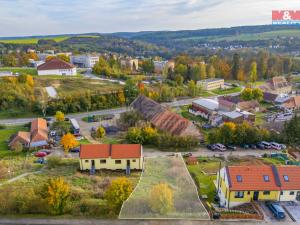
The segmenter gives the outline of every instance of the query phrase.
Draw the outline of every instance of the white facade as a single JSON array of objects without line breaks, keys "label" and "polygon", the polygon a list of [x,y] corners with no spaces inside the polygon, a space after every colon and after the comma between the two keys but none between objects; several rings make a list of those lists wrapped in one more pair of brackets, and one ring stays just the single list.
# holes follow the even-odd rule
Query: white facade
[{"label": "white facade", "polygon": [[285,191],[281,191],[279,199],[281,201],[296,201],[297,199],[297,195],[300,200],[300,191],[298,190],[283,190]]},{"label": "white facade", "polygon": [[68,69],[61,69],[45,70],[38,70],[38,75],[59,75],[64,76],[62,75],[68,76],[72,76],[77,75],[77,70],[75,66],[74,68]]},{"label": "white facade", "polygon": [[99,60],[99,56],[83,55],[74,55],[76,56],[71,56],[70,61],[71,59],[71,63],[77,65],[81,67],[88,68],[92,68]]}]

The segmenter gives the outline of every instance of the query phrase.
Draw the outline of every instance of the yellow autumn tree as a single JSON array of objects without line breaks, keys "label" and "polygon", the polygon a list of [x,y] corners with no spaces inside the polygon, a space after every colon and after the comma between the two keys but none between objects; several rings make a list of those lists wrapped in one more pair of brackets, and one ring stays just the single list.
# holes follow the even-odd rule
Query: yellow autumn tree
[{"label": "yellow autumn tree", "polygon": [[67,152],[71,149],[76,147],[80,144],[79,143],[76,139],[74,135],[70,133],[68,133],[64,135],[61,140],[61,144],[62,144],[65,151],[66,152]]},{"label": "yellow autumn tree", "polygon": [[26,75],[26,84],[31,87],[35,86],[34,85],[34,80],[32,76],[30,75]]},{"label": "yellow autumn tree", "polygon": [[154,186],[153,187],[150,193],[149,200],[149,205],[152,211],[156,213],[159,213],[163,215],[166,214],[171,211],[174,207],[174,198],[173,191],[169,186],[169,185],[165,183],[161,183]]},{"label": "yellow autumn tree", "polygon": [[122,92],[118,92],[118,100],[121,105],[123,105],[124,104],[126,100],[125,97],[124,92],[120,91]]},{"label": "yellow autumn tree", "polygon": [[101,126],[97,128],[96,133],[97,138],[103,138],[104,137],[106,133],[105,129]]},{"label": "yellow autumn tree", "polygon": [[61,178],[56,178],[50,179],[46,185],[46,199],[48,204],[52,210],[53,213],[59,215],[63,214],[68,203],[69,198],[70,194],[70,186],[65,182],[63,178],[59,177]]},{"label": "yellow autumn tree", "polygon": [[64,121],[65,117],[64,113],[60,111],[57,111],[55,115],[55,117],[56,121],[60,122]]},{"label": "yellow autumn tree", "polygon": [[112,211],[113,212],[118,212],[120,209],[123,203],[129,196],[133,190],[132,182],[125,177],[121,177],[112,181],[112,182],[108,189],[105,193],[104,197],[107,201],[108,205]]}]

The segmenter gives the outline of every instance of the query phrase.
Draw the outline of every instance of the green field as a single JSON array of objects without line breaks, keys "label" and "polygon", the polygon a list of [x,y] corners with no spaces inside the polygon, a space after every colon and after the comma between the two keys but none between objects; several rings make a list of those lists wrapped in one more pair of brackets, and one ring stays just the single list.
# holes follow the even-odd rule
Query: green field
[{"label": "green field", "polygon": [[240,87],[233,87],[235,88],[223,89],[217,89],[212,91],[214,94],[219,95],[231,94],[241,92],[242,88]]},{"label": "green field", "polygon": [[31,68],[25,67],[27,68],[17,67],[0,67],[0,71],[9,71],[15,74],[16,73],[23,74],[34,75],[32,76],[37,75],[37,70],[35,68]]},{"label": "green field", "polygon": [[28,129],[23,126],[6,126],[5,129],[0,129],[0,158],[2,158],[6,156],[14,155],[18,155],[18,154],[13,152],[8,149],[8,141],[11,135],[15,134],[19,131],[27,131]]},{"label": "green field", "polygon": [[[20,38],[10,39],[0,40],[0,43],[15,44],[37,44],[39,40],[53,40],[56,42],[60,42],[70,38],[71,36],[57,36],[53,37],[44,37],[38,38],[40,37]],[[99,36],[91,35],[79,35],[73,37],[86,38],[95,38]]]}]

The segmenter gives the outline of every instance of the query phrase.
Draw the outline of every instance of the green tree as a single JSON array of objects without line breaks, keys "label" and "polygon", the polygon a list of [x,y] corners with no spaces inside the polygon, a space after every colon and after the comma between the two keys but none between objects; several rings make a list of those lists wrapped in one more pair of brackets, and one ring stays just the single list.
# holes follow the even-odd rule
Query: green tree
[{"label": "green tree", "polygon": [[208,70],[208,77],[211,78],[215,78],[216,74],[215,73],[215,69],[213,65],[209,65]]},{"label": "green tree", "polygon": [[234,123],[230,122],[225,122],[220,128],[220,136],[222,140],[221,142],[224,144],[233,144],[235,141],[235,137],[236,125]]},{"label": "green tree", "polygon": [[177,85],[182,86],[183,84],[184,79],[183,76],[182,76],[178,74],[176,74],[174,80],[175,78],[175,80],[177,84]]},{"label": "green tree", "polygon": [[252,93],[253,99],[254,99],[260,102],[263,100],[263,94],[262,90],[258,88],[254,88],[252,91]]},{"label": "green tree", "polygon": [[252,100],[253,98],[253,93],[251,88],[246,88],[242,91],[241,95],[241,99],[242,99],[246,101]]},{"label": "green tree", "polygon": [[126,139],[131,143],[138,144],[142,144],[144,143],[144,139],[143,134],[141,128],[136,127],[132,127],[130,128],[129,128],[127,133],[126,135]]},{"label": "green tree", "polygon": [[132,79],[128,79],[125,84],[124,89],[124,94],[126,99],[126,103],[129,105],[138,95],[139,91],[135,81]]},{"label": "green tree", "polygon": [[145,126],[147,127],[143,127],[142,132],[143,139],[143,143],[148,144],[150,144],[154,142],[154,140],[158,134],[156,129],[150,126]]},{"label": "green tree", "polygon": [[142,63],[141,67],[144,73],[148,74],[149,73],[153,73],[154,71],[154,64],[152,60],[150,59],[146,60],[145,59]]},{"label": "green tree", "polygon": [[200,79],[202,80],[207,78],[206,67],[207,66],[203,63],[201,63],[200,66]]},{"label": "green tree", "polygon": [[124,177],[120,177],[112,181],[112,182],[108,189],[105,193],[104,198],[106,199],[110,209],[115,213],[119,212],[120,209],[124,201],[128,198],[131,193],[133,189],[132,184],[128,179]]},{"label": "green tree", "polygon": [[239,80],[238,77],[238,75],[240,71],[242,68],[240,56],[239,54],[235,53],[233,57],[232,68],[232,73],[233,79],[238,80]]},{"label": "green tree", "polygon": [[255,61],[251,63],[251,65],[249,75],[250,81],[254,83],[255,82],[257,81],[257,65]]},{"label": "green tree", "polygon": [[105,59],[106,58],[100,57],[99,56],[99,61],[94,65],[93,69],[93,73],[94,73],[99,75],[110,76],[112,75],[112,71],[109,64],[108,63]]}]

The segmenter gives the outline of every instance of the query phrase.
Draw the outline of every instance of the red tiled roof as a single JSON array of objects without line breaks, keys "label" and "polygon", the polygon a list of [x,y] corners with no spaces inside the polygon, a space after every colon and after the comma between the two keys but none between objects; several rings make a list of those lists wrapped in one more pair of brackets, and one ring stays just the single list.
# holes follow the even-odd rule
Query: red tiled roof
[{"label": "red tiled roof", "polygon": [[107,144],[85,144],[80,146],[80,158],[83,159],[104,158],[108,158],[110,157],[114,159],[133,158],[140,158],[142,154],[141,149],[141,145],[137,144],[111,144],[113,145]]},{"label": "red tiled roof", "polygon": [[27,144],[30,143],[30,132],[19,131],[14,137],[10,143],[9,142],[9,146],[15,145],[13,144],[18,141],[23,144]]},{"label": "red tiled roof", "polygon": [[39,118],[34,120],[33,120],[31,124],[31,142],[43,141],[48,140],[48,136],[47,121],[43,119]]},{"label": "red tiled roof", "polygon": [[71,69],[75,67],[75,66],[62,60],[55,58],[53,58],[49,60],[37,67],[37,70],[47,70],[64,69]]},{"label": "red tiled roof", "polygon": [[108,158],[110,155],[110,145],[108,144],[85,144],[80,146],[80,158],[83,159],[100,158]]},{"label": "red tiled roof", "polygon": [[[281,188],[284,190],[300,190],[300,167],[298,166],[279,166],[281,167],[277,167],[280,181],[281,183]],[[284,175],[288,176],[288,181],[285,181],[283,176],[286,176]]]},{"label": "red tiled roof", "polygon": [[282,105],[286,108],[299,108],[300,106],[300,96],[295,96],[291,98]]},{"label": "red tiled roof", "polygon": [[[276,183],[274,174],[271,166],[229,166],[228,169],[230,182],[231,184],[230,190],[238,191],[265,190],[280,190],[280,188]],[[265,174],[269,177],[269,181],[266,182],[264,179]],[[238,182],[237,177],[237,176],[241,176],[241,182]]]},{"label": "red tiled roof", "polygon": [[140,158],[142,153],[141,152],[141,145],[139,144],[113,144],[111,147],[111,158],[115,159],[128,158]]}]

